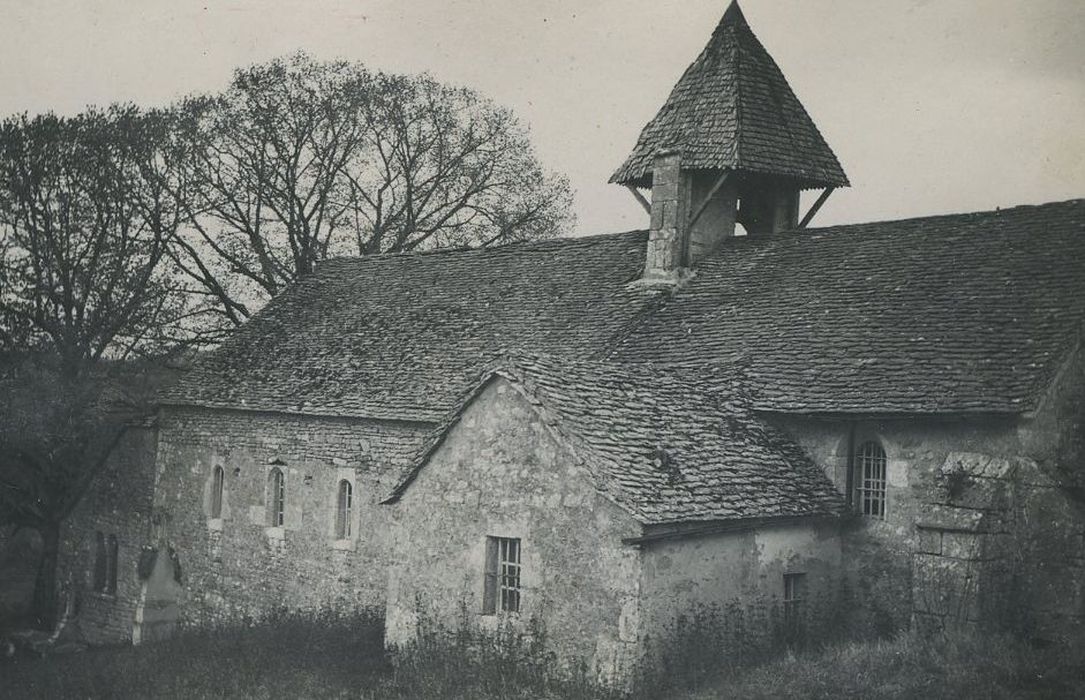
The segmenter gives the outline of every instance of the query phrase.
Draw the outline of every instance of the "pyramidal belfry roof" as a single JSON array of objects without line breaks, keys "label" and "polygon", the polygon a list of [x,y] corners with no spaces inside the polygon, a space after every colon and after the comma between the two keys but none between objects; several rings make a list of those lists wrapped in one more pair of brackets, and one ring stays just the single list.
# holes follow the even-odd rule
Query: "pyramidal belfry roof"
[{"label": "pyramidal belfry roof", "polygon": [[791,178],[804,188],[849,186],[840,163],[789,86],[780,69],[751,30],[737,2],[732,2],[700,56],[688,67],[655,117],[645,126],[631,155],[612,176],[609,182],[627,185],[650,186],[653,157],[663,150],[677,150],[681,155],[683,169],[725,169]]}]

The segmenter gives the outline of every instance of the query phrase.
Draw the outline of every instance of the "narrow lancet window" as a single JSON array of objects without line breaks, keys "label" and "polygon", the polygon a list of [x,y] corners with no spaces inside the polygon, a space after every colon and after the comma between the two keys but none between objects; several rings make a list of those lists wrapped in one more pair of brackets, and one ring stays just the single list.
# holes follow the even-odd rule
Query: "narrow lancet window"
[{"label": "narrow lancet window", "polygon": [[336,524],[335,528],[336,538],[342,540],[351,538],[352,534],[352,513],[353,487],[349,480],[344,479],[339,482],[337,501]]},{"label": "narrow lancet window", "polygon": [[276,467],[271,470],[269,477],[269,524],[273,527],[283,527],[285,520],[285,477],[283,472],[280,468]]},{"label": "narrow lancet window", "polygon": [[224,469],[220,466],[216,466],[213,471],[210,510],[210,517],[213,519],[218,519],[222,517],[222,510],[224,479]]}]

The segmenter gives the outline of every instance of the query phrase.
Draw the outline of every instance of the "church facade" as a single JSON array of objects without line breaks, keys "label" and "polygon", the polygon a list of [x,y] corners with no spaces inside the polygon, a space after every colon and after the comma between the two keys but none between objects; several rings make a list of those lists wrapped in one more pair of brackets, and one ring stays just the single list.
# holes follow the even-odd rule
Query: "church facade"
[{"label": "church facade", "polygon": [[[1085,521],[1074,481],[1085,419],[1085,200],[861,225],[809,228],[817,209],[848,177],[780,71],[733,3],[702,53],[683,76],[611,181],[631,189],[648,211],[649,230],[479,249],[328,260],[279,296],[163,396],[147,470],[151,517],[142,526],[152,558],[131,576],[135,596],[169,550],[179,585],[171,602],[182,625],[224,624],[262,618],[277,609],[384,610],[389,645],[410,644],[424,620],[479,626],[542,624],[563,658],[589,663],[604,677],[622,676],[699,608],[770,601],[791,619],[846,605],[849,621],[866,629],[1012,621],[1043,637],[1059,634],[1085,618]],[[134,607],[117,586],[114,630],[125,639]],[[799,211],[799,192],[823,191],[811,211]],[[95,514],[87,513],[77,527],[92,531]]]}]

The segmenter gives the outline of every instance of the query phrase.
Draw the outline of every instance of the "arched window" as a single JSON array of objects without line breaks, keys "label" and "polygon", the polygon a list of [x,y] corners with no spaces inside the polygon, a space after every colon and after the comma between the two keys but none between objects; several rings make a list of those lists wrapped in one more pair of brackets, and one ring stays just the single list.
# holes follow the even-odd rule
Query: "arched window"
[{"label": "arched window", "polygon": [[106,581],[106,592],[111,593],[116,593],[117,588],[118,570],[118,560],[119,548],[117,536],[111,534],[108,538],[107,578]]},{"label": "arched window", "polygon": [[107,558],[106,542],[104,534],[100,531],[96,531],[96,536],[95,553],[93,575],[93,590],[102,592],[106,591],[107,571],[108,567]]},{"label": "arched window", "polygon": [[859,446],[855,456],[855,473],[856,505],[862,515],[884,519],[886,514],[887,464],[886,452],[877,441],[866,441]]},{"label": "arched window", "polygon": [[271,470],[269,477],[269,522],[272,527],[282,527],[285,519],[285,477],[283,472],[280,468],[276,467]]},{"label": "arched window", "polygon": [[210,517],[213,519],[218,519],[222,517],[223,488],[224,484],[224,471],[222,466],[215,466],[213,470],[210,510]]},{"label": "arched window", "polygon": [[337,539],[349,539],[351,536],[351,530],[353,487],[349,480],[344,479],[339,482],[337,500],[337,507],[335,531]]}]

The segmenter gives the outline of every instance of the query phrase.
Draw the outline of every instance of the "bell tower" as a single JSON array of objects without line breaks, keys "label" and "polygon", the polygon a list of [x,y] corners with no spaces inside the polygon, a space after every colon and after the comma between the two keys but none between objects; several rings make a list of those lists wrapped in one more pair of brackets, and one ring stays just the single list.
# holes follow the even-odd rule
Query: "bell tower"
[{"label": "bell tower", "polygon": [[[729,6],[704,50],[684,73],[655,117],[644,127],[630,156],[609,181],[626,186],[649,212],[651,218],[645,277],[651,279],[677,279],[734,233],[738,222],[753,236],[805,226],[835,188],[848,186],[848,180],[838,161],[783,76],[782,72],[751,30],[736,0]],[[825,190],[802,221],[799,217],[799,193],[810,188]],[[651,188],[650,201],[638,190]]]}]

